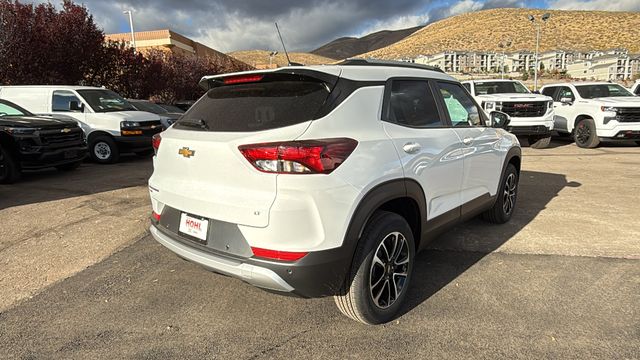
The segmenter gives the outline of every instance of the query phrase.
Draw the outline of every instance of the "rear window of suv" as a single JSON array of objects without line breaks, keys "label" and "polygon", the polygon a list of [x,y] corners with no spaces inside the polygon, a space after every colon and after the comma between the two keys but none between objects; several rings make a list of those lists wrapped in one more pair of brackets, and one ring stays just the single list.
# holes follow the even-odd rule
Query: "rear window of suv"
[{"label": "rear window of suv", "polygon": [[289,76],[283,75],[266,76],[262,81],[229,85],[221,85],[211,89],[184,114],[183,118],[176,123],[175,128],[202,130],[218,132],[249,132],[266,130],[293,125],[315,119],[330,94],[329,86],[322,81],[306,76]]}]

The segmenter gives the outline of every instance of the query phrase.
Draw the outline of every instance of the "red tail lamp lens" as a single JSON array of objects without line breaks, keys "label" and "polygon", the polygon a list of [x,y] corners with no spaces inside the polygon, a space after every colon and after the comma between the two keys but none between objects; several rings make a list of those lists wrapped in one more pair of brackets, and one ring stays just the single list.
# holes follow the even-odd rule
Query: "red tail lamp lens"
[{"label": "red tail lamp lens", "polygon": [[156,221],[160,221],[161,215],[156,213],[157,212],[152,212],[152,218]]},{"label": "red tail lamp lens", "polygon": [[152,135],[152,146],[154,150],[154,151],[156,155],[158,151],[161,143],[161,134],[159,133]]},{"label": "red tail lamp lens", "polygon": [[290,261],[295,261],[299,260],[308,254],[307,252],[289,252],[251,247],[252,250],[255,256],[261,258],[273,260]]},{"label": "red tail lamp lens", "polygon": [[358,141],[347,138],[338,138],[336,139],[308,140],[276,143],[256,144],[239,146],[239,149],[246,159],[257,169],[263,172],[297,174],[311,174],[316,173],[329,174],[345,161],[357,146]]}]

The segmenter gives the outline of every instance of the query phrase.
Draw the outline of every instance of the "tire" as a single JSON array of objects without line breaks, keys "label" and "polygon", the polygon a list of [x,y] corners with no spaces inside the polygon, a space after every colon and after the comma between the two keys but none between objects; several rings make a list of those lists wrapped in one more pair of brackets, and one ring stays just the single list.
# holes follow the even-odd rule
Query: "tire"
[{"label": "tire", "polygon": [[[415,261],[415,244],[412,231],[405,219],[397,214],[378,210],[371,218],[364,230],[357,247],[351,268],[339,293],[334,298],[338,308],[345,315],[357,321],[370,325],[385,323],[394,319],[401,307],[407,294]],[[395,243],[395,250],[389,260],[385,252],[387,248],[391,249]]]},{"label": "tire", "polygon": [[72,171],[77,169],[82,163],[82,161],[78,161],[72,163],[56,166],[56,170],[57,169],[61,171]]},{"label": "tire", "polygon": [[18,163],[11,153],[7,150],[4,147],[0,146],[0,184],[10,184],[15,182],[20,179],[21,175],[20,168]]},{"label": "tire", "polygon": [[485,221],[496,224],[503,224],[509,221],[513,214],[517,200],[518,190],[519,175],[516,168],[513,164],[508,164],[507,168],[499,188],[496,201],[492,208],[483,213],[482,216]]},{"label": "tire", "polygon": [[549,135],[550,136],[539,138],[541,137],[529,137],[529,143],[531,148],[540,149],[547,148],[549,145],[551,140],[551,136]]},{"label": "tire", "polygon": [[95,162],[103,164],[107,164],[114,163],[118,161],[120,155],[119,150],[116,143],[111,137],[107,136],[100,135],[90,140],[89,147],[90,156]]},{"label": "tire", "polygon": [[640,141],[635,141],[635,144],[638,146],[640,146]]},{"label": "tire", "polygon": [[596,128],[594,120],[589,118],[586,118],[581,120],[576,124],[576,128],[574,130],[574,140],[577,146],[584,148],[594,148],[598,146],[600,142],[596,132]]}]

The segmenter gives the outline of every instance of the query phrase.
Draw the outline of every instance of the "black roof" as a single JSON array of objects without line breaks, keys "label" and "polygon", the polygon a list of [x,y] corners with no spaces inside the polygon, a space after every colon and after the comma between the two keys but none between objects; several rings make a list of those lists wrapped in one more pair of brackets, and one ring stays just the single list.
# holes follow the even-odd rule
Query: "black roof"
[{"label": "black roof", "polygon": [[379,66],[398,67],[411,68],[434,71],[444,73],[444,71],[438,67],[420,64],[411,63],[407,62],[386,60],[369,59],[359,58],[350,58],[352,59],[347,59],[337,64],[337,65],[350,66]]}]

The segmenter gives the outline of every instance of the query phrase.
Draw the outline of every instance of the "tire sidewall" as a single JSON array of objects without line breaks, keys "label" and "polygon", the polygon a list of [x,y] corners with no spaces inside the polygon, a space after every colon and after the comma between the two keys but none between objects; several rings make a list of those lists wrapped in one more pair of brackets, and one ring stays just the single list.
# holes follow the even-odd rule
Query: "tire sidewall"
[{"label": "tire sidewall", "polygon": [[[509,221],[513,215],[515,211],[517,204],[519,189],[519,176],[517,170],[513,164],[508,164],[505,174],[502,180],[501,179],[500,187],[498,191],[498,197],[496,201],[499,209],[499,214],[501,223],[505,223]],[[506,214],[503,207],[504,203],[504,199],[503,192],[504,192],[507,180],[510,174],[514,174],[516,183],[516,194],[513,206],[513,208],[509,214]]]},{"label": "tire sidewall", "polygon": [[[416,253],[414,237],[408,224],[401,216],[391,213],[382,212],[382,215],[378,214],[374,215],[367,226],[360,241],[358,249],[358,254],[356,254],[355,264],[359,264],[356,275],[353,280],[351,287],[356,289],[359,293],[357,306],[362,309],[367,321],[373,324],[385,323],[394,319],[404,302],[411,284],[412,273],[415,266],[415,259]],[[396,231],[401,233],[405,238],[408,244],[410,259],[407,272],[407,278],[401,293],[393,304],[387,308],[382,309],[377,306],[370,294],[369,283],[370,285],[370,271],[374,256],[378,247],[388,234]]]},{"label": "tire sidewall", "polygon": [[[577,146],[583,148],[592,148],[596,147],[599,142],[596,131],[595,123],[593,119],[587,118],[581,120],[576,124],[576,128],[574,132],[574,140]],[[577,133],[579,128],[583,126],[589,128],[590,135],[588,139],[584,142],[580,142],[579,137]]]}]

